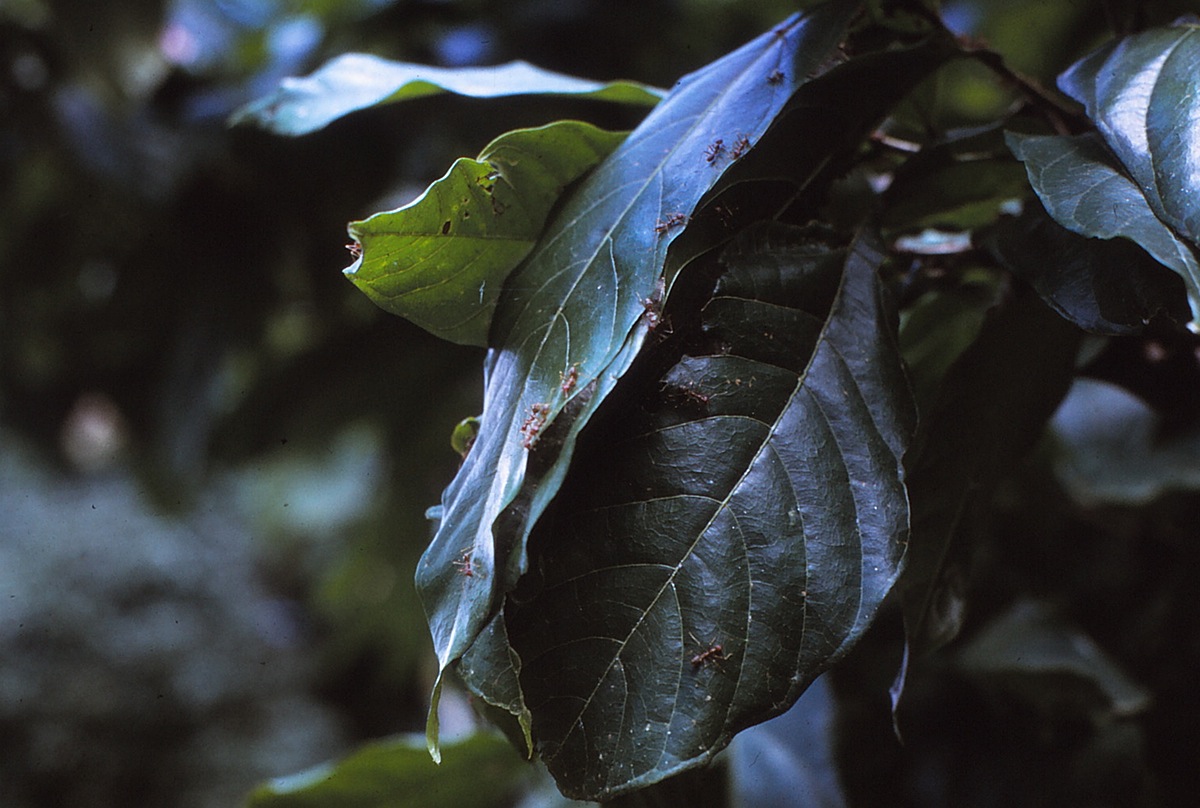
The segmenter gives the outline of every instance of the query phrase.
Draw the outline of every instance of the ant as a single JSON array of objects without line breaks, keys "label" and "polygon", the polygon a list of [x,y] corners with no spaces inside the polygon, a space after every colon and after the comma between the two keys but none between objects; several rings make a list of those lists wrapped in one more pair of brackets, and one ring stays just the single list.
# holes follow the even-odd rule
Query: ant
[{"label": "ant", "polygon": [[550,405],[543,403],[534,403],[531,408],[531,415],[527,417],[519,430],[523,437],[522,448],[531,449],[536,441],[539,432],[545,424],[550,411]]},{"label": "ant", "polygon": [[[705,665],[707,662],[711,661],[719,665],[728,658],[723,652],[723,646],[719,643],[715,644],[711,644],[709,648],[692,656],[690,662],[694,669],[698,669]],[[692,638],[697,644],[702,645],[697,639],[694,634],[691,634]]]},{"label": "ant", "polygon": [[346,248],[352,256],[356,260],[362,257],[363,251],[362,243],[355,241],[345,245]]},{"label": "ant", "polygon": [[452,562],[456,569],[463,575],[469,578],[474,577],[474,573],[471,558],[471,549],[464,550],[459,559]]},{"label": "ant", "polygon": [[772,85],[777,85],[781,83],[785,76],[780,70],[777,69],[767,76],[767,82]]},{"label": "ant", "polygon": [[561,391],[564,397],[569,397],[577,384],[578,378],[578,365],[573,365],[568,368],[565,374],[560,373],[561,379]]},{"label": "ant", "polygon": [[672,214],[665,220],[659,220],[654,227],[654,231],[659,234],[663,234],[676,227],[682,226],[688,223],[689,218],[685,213],[677,212]]},{"label": "ant", "polygon": [[705,161],[711,164],[715,162],[724,150],[724,144],[723,139],[718,138],[705,149]]},{"label": "ant", "polygon": [[732,148],[730,154],[731,159],[737,160],[750,148],[751,144],[749,138],[745,135],[740,135]]}]

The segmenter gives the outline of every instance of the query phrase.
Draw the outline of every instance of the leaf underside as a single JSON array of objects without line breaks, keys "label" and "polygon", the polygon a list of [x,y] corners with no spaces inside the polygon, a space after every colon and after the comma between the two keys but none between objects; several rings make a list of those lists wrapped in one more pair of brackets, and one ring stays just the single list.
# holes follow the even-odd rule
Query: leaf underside
[{"label": "leaf underside", "polygon": [[750,233],[725,252],[727,268],[703,314],[703,353],[684,357],[663,376],[653,395],[613,419],[629,437],[599,440],[571,471],[561,496],[533,534],[535,595],[518,590],[505,608],[510,641],[522,661],[520,677],[540,752],[565,795],[597,800],[640,787],[710,759],[739,730],[784,711],[816,676],[847,651],[869,622],[899,572],[909,517],[900,464],[915,418],[876,274],[881,255],[867,239],[838,250],[779,227]]},{"label": "leaf underside", "polygon": [[307,77],[285,79],[276,91],[237,110],[230,119],[231,124],[252,122],[279,135],[301,136],[319,130],[347,114],[377,106],[444,93],[476,98],[492,98],[525,95],[566,95],[640,105],[655,105],[665,93],[660,89],[629,81],[599,82],[570,76],[539,68],[522,61],[487,67],[448,68],[393,61],[369,54],[349,53],[334,58]]}]

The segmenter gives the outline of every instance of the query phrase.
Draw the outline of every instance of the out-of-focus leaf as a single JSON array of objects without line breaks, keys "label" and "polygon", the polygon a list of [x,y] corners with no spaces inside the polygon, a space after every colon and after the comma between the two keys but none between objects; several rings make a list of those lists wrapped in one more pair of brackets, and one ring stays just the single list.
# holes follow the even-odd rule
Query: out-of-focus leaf
[{"label": "out-of-focus leaf", "polygon": [[1145,709],[1150,701],[1150,693],[1132,680],[1084,633],[1041,603],[1026,601],[1016,603],[1011,609],[994,620],[957,653],[957,664],[965,670],[984,675],[1030,677],[1061,675],[1083,680],[1092,685],[1105,700],[1114,715],[1133,715]]},{"label": "out-of-focus leaf", "polygon": [[1025,197],[1028,187],[1023,168],[1005,149],[999,130],[990,131],[944,142],[925,149],[907,161],[899,170],[884,196],[884,211],[880,223],[887,229],[907,232],[931,228],[968,231],[993,222],[1010,202]]},{"label": "out-of-focus leaf", "polygon": [[435,808],[448,808],[492,808],[509,800],[530,773],[529,768],[503,738],[488,734],[477,734],[447,746],[453,749],[452,759],[439,766],[429,759],[423,736],[408,735],[366,744],[342,760],[321,765],[300,773],[273,780],[257,788],[248,798],[247,808]]},{"label": "out-of-focus leaf", "polygon": [[655,105],[666,91],[630,81],[599,82],[570,76],[539,68],[521,61],[488,67],[447,68],[392,61],[368,54],[350,53],[336,57],[308,77],[284,79],[274,92],[239,109],[231,118],[231,123],[252,122],[277,134],[296,136],[311,133],[350,113],[371,107],[443,93],[448,93],[477,98],[492,98],[523,95],[569,95],[628,104]]},{"label": "out-of-focus leaf", "polygon": [[855,644],[898,574],[907,532],[907,506],[900,463],[915,417],[876,273],[882,256],[866,237],[847,249],[833,249],[789,228],[756,230],[725,251],[727,270],[705,310],[702,355],[684,357],[664,375],[649,399],[605,420],[621,424],[621,436],[581,449],[563,490],[532,537],[531,594],[519,589],[505,606],[510,640],[522,660],[520,678],[539,751],[566,795],[594,799],[611,797],[708,761],[739,730],[786,710],[816,676]]},{"label": "out-of-focus leaf", "polygon": [[1058,446],[1055,467],[1057,476],[1074,499],[1086,505],[1105,503],[1143,505],[1171,490],[1190,491],[1200,489],[1200,431],[1195,428],[1166,436],[1161,434],[1162,418],[1147,404],[1123,388],[1109,383],[1085,378],[1077,380],[1054,417],[1052,427]]},{"label": "out-of-focus leaf", "polygon": [[543,127],[510,132],[493,141],[475,160],[459,158],[444,177],[431,185],[421,197],[405,207],[349,224],[349,234],[360,246],[361,256],[344,272],[359,288],[386,311],[403,316],[438,336],[459,343],[484,346],[503,280],[533,248],[550,212],[565,188],[607,156],[624,139],[624,133],[612,133],[578,121],[560,121]]},{"label": "out-of-focus leaf", "polygon": [[987,317],[978,337],[947,371],[931,410],[925,413],[915,446],[908,460],[908,488],[912,511],[912,533],[901,589],[906,629],[911,652],[917,657],[952,638],[958,627],[940,622],[934,609],[946,586],[943,576],[954,538],[962,531],[970,510],[1034,444],[1071,382],[1080,333],[1042,303],[1037,296],[1029,293],[1009,299]]},{"label": "out-of-focus leaf", "polygon": [[1032,185],[1050,215],[1067,229],[1085,236],[1106,239],[1120,236],[1135,242],[1162,263],[1180,274],[1186,282],[1194,320],[1200,315],[1200,263],[1193,248],[1155,215],[1142,190],[1123,170],[1098,136],[1091,134],[1072,137],[1010,135],[1008,141],[1016,156],[1024,162]]},{"label": "out-of-focus leaf", "polygon": [[[683,80],[609,158],[579,184],[552,221],[535,250],[509,278],[492,326],[480,435],[444,496],[442,522],[416,573],[442,671],[461,655],[500,607],[500,599],[526,567],[523,529],[500,529],[501,541],[494,541],[493,527],[521,490],[529,463],[548,467],[559,453],[553,423],[570,401],[573,408],[603,397],[632,362],[647,331],[646,304],[660,284],[667,249],[704,195],[739,158],[733,154],[743,137],[749,145],[759,138],[797,88],[816,74],[834,51],[858,3],[844,2],[821,6],[798,16]],[[431,710],[430,745],[436,755],[436,713]],[[473,575],[463,575],[457,563],[469,555]],[[508,513],[520,523],[519,508]]]},{"label": "out-of-focus leaf", "polygon": [[919,412],[925,414],[930,412],[948,369],[978,336],[987,312],[998,300],[1000,283],[996,273],[980,270],[964,276],[957,285],[927,291],[902,313],[899,342]]},{"label": "out-of-focus leaf", "polygon": [[838,808],[847,804],[839,779],[835,753],[837,710],[836,697],[826,675],[815,680],[791,709],[782,715],[741,732],[729,745],[729,760],[732,808]]},{"label": "out-of-focus leaf", "polygon": [[1064,317],[1083,329],[1099,334],[1124,335],[1139,333],[1155,314],[1164,313],[1179,322],[1186,322],[1189,316],[1185,286],[1180,278],[1168,272],[1142,249],[1124,239],[1105,240],[1087,239],[1065,229],[1052,220],[1035,200],[1030,200],[1025,211],[1017,218],[1003,222],[984,240],[984,244],[1003,266],[1032,285],[1045,300]]}]

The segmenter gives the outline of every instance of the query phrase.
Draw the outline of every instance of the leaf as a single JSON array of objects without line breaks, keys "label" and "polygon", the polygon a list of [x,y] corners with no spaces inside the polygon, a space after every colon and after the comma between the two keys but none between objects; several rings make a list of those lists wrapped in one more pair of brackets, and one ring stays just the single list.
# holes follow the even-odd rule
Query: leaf
[{"label": "leaf", "polygon": [[1197,77],[1200,73],[1200,24],[1183,24],[1146,31],[1103,46],[1068,69],[1059,79],[1059,88],[1083,104],[1108,146],[1144,194],[1155,215],[1182,238],[1194,245],[1200,242],[1200,199],[1195,192],[1200,183],[1200,96],[1197,92]]},{"label": "leaf", "polygon": [[493,98],[524,95],[569,95],[628,104],[654,105],[664,96],[664,90],[629,81],[599,82],[570,76],[539,68],[520,60],[489,67],[446,68],[387,60],[370,54],[348,53],[334,58],[306,78],[285,78],[274,92],[239,109],[230,117],[231,126],[249,121],[277,134],[295,136],[311,133],[350,113],[376,106],[445,93],[477,98]]},{"label": "leaf", "polygon": [[[857,4],[837,3],[794,16],[774,30],[684,79],[629,137],[569,195],[529,258],[509,278],[493,323],[485,371],[486,387],[479,436],[443,497],[443,518],[437,534],[418,565],[417,584],[425,605],[441,671],[462,654],[500,607],[500,599],[526,567],[525,547],[512,545],[524,530],[497,528],[504,541],[493,542],[493,527],[521,490],[529,464],[547,469],[559,454],[554,421],[571,401],[566,426],[589,400],[600,401],[632,362],[646,333],[645,301],[655,295],[668,247],[700,200],[735,160],[731,150],[741,136],[754,143],[794,92],[833,52]],[[431,710],[431,750],[436,754],[436,712]],[[469,556],[473,574],[463,575],[457,563]],[[523,514],[516,507],[505,517],[520,522]]]},{"label": "leaf", "polygon": [[912,515],[912,531],[906,567],[900,585],[907,637],[912,654],[917,658],[952,638],[959,626],[940,622],[935,607],[946,588],[947,561],[954,556],[956,538],[966,529],[973,506],[986,499],[997,482],[1031,449],[1070,384],[1081,334],[1025,289],[1026,294],[1011,295],[986,318],[978,336],[948,369],[932,407],[924,413],[918,437],[906,463]]},{"label": "leaf", "polygon": [[989,130],[983,133],[944,142],[924,149],[905,162],[884,194],[885,207],[881,222],[886,229],[910,232],[931,228],[947,230],[972,230],[995,221],[1007,205],[1026,196],[1028,187],[1024,170],[1004,148],[999,131]]},{"label": "leaf", "polygon": [[1104,504],[1145,505],[1171,491],[1194,491],[1200,489],[1200,430],[1195,427],[1164,436],[1164,419],[1141,399],[1117,385],[1086,378],[1077,380],[1055,415],[1052,425],[1056,445],[1055,466],[1056,475],[1076,502],[1091,507]]},{"label": "leaf", "polygon": [[421,736],[407,735],[365,744],[342,760],[317,766],[304,772],[273,780],[255,789],[246,802],[249,808],[439,808],[490,807],[506,803],[529,774],[529,769],[503,738],[488,734],[477,734],[452,744],[454,759],[439,767],[430,761]]},{"label": "leaf", "polygon": [[882,256],[867,238],[846,249],[832,249],[785,228],[759,230],[724,253],[729,268],[704,311],[704,354],[684,357],[654,386],[648,403],[605,416],[619,428],[581,449],[563,490],[531,539],[531,573],[505,606],[510,641],[522,660],[521,681],[540,753],[565,795],[598,800],[640,787],[711,759],[737,731],[786,710],[814,678],[853,646],[897,576],[907,533],[907,506],[900,463],[912,426],[911,401],[875,272]]},{"label": "leaf", "polygon": [[[866,53],[836,66],[808,82],[794,94],[750,152],[739,157],[701,201],[701,207],[678,238],[672,242],[664,268],[666,289],[673,289],[673,280],[692,262],[729,240],[740,224],[774,216],[801,194],[821,194],[821,188],[812,186],[815,178],[836,175],[841,159],[851,159],[855,148],[893,103],[952,53],[937,41],[895,50]],[[552,435],[557,456],[533,466],[517,499],[496,535],[501,545],[523,548],[530,531],[558,490],[572,460],[576,440],[619,379],[642,348],[642,341],[651,316],[646,314],[606,373],[602,373],[578,410],[568,412],[569,427]],[[484,659],[474,658],[468,686],[483,689],[487,680],[498,680],[505,672],[490,670]],[[498,655],[496,665],[504,668],[506,656]],[[856,103],[845,102],[851,92]]]},{"label": "leaf", "polygon": [[1151,318],[1162,312],[1181,323],[1189,319],[1185,286],[1179,277],[1167,271],[1140,248],[1125,239],[1104,241],[1084,238],[1063,228],[1051,219],[1036,200],[1031,200],[1018,218],[1003,222],[983,239],[982,243],[1003,266],[1033,286],[1047,303],[1061,315],[1081,328],[1098,334],[1125,335],[1140,333]]},{"label": "leaf", "polygon": [[1200,262],[1193,248],[1156,216],[1142,190],[1121,168],[1096,135],[1092,134],[1071,137],[1018,135],[1010,132],[1006,138],[1015,155],[1025,163],[1030,182],[1050,215],[1067,229],[1088,237],[1108,239],[1120,236],[1135,242],[1159,261],[1182,276],[1187,286],[1194,323],[1200,322]]},{"label": "leaf", "polygon": [[1102,699],[1111,716],[1130,716],[1141,712],[1149,706],[1151,698],[1146,689],[1132,680],[1088,635],[1056,613],[1047,604],[1026,600],[1017,603],[982,629],[957,655],[958,667],[975,675],[1016,678],[1014,685],[1021,688],[1021,678],[1051,680],[1055,677],[1067,677],[1072,695],[1078,700],[1082,686],[1091,686]]},{"label": "leaf", "polygon": [[1196,93],[1196,77],[1200,72],[1200,26],[1189,24],[1150,30],[1107,45],[1072,66],[1059,79],[1060,88],[1084,105],[1104,142],[1092,134],[1072,138],[1009,136],[1010,147],[1027,165],[1031,182],[1051,215],[1066,228],[1089,237],[1109,238],[1120,236],[1131,239],[1164,264],[1179,273],[1187,283],[1193,329],[1200,329],[1200,262],[1195,251],[1200,243],[1200,200],[1194,190],[1200,185],[1200,94]]},{"label": "leaf", "polygon": [[440,337],[463,344],[484,346],[503,280],[533,248],[550,212],[566,187],[592,168],[618,145],[626,134],[608,132],[582,122],[562,121],[538,128],[512,131],[496,139],[474,160],[461,158],[417,200],[398,210],[375,214],[364,221],[350,223],[349,233],[360,246],[361,255],[344,273],[373,301],[391,313],[402,316]]},{"label": "leaf", "polygon": [[839,780],[835,746],[837,742],[837,700],[828,676],[823,675],[815,680],[791,709],[782,715],[741,732],[729,746],[729,761],[733,808],[789,808],[800,805],[810,808],[839,808],[848,804]]}]

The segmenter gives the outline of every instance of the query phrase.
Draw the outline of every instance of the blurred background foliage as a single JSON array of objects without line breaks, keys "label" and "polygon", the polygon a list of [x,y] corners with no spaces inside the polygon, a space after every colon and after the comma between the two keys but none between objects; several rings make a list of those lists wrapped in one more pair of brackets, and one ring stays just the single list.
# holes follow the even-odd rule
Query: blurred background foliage
[{"label": "blurred background foliage", "polygon": [[[378,309],[343,279],[345,222],[408,202],[461,155],[473,155],[500,132],[571,116],[626,129],[642,112],[567,100],[471,101],[443,96],[365,112],[294,141],[224,124],[233,108],[349,49],[450,67],[520,60],[593,79],[628,78],[664,86],[762,31],[794,9],[794,2],[711,0],[108,0],[1,0],[0,9],[0,800],[4,806],[235,805],[255,782],[343,754],[361,740],[421,727],[432,659],[411,573],[428,534],[422,511],[436,500],[459,460],[448,444],[454,423],[480,409],[482,352],[441,342]],[[1116,804],[1149,788],[1158,800],[1195,792],[1198,777],[1181,750],[1200,748],[1200,736],[1176,718],[1200,713],[1189,671],[1200,670],[1196,605],[1182,596],[1196,562],[1196,453],[1177,451],[1161,476],[1150,410],[1129,404],[1145,434],[1133,482],[1092,450],[1114,427],[1088,421],[1114,393],[1098,382],[1074,393],[1061,430],[1066,453],[1044,452],[1025,476],[1002,488],[1000,514],[976,546],[965,661],[917,684],[911,710],[929,716],[902,751],[890,734],[886,702],[850,702],[845,751],[863,779],[846,790],[867,805],[886,787],[892,804],[1005,805],[1054,781],[1056,755],[1071,759],[1070,781],[1111,788],[1089,805]],[[951,28],[1002,53],[1010,66],[1051,88],[1056,73],[1110,33],[1172,20],[1188,3],[959,1],[942,6]],[[1047,718],[1016,675],[987,665],[990,619],[1005,637],[1060,621],[1084,628],[1106,651],[1098,697]],[[947,69],[911,99],[911,125],[945,129],[993,121],[1014,99],[994,77],[964,63]],[[885,694],[893,663],[848,664],[842,690]],[[1111,709],[1113,687],[1147,717],[1132,726]],[[1150,385],[1196,385],[1193,364]],[[1147,341],[1110,340],[1145,358]],[[1160,350],[1192,356],[1191,346],[1162,343]]]}]

